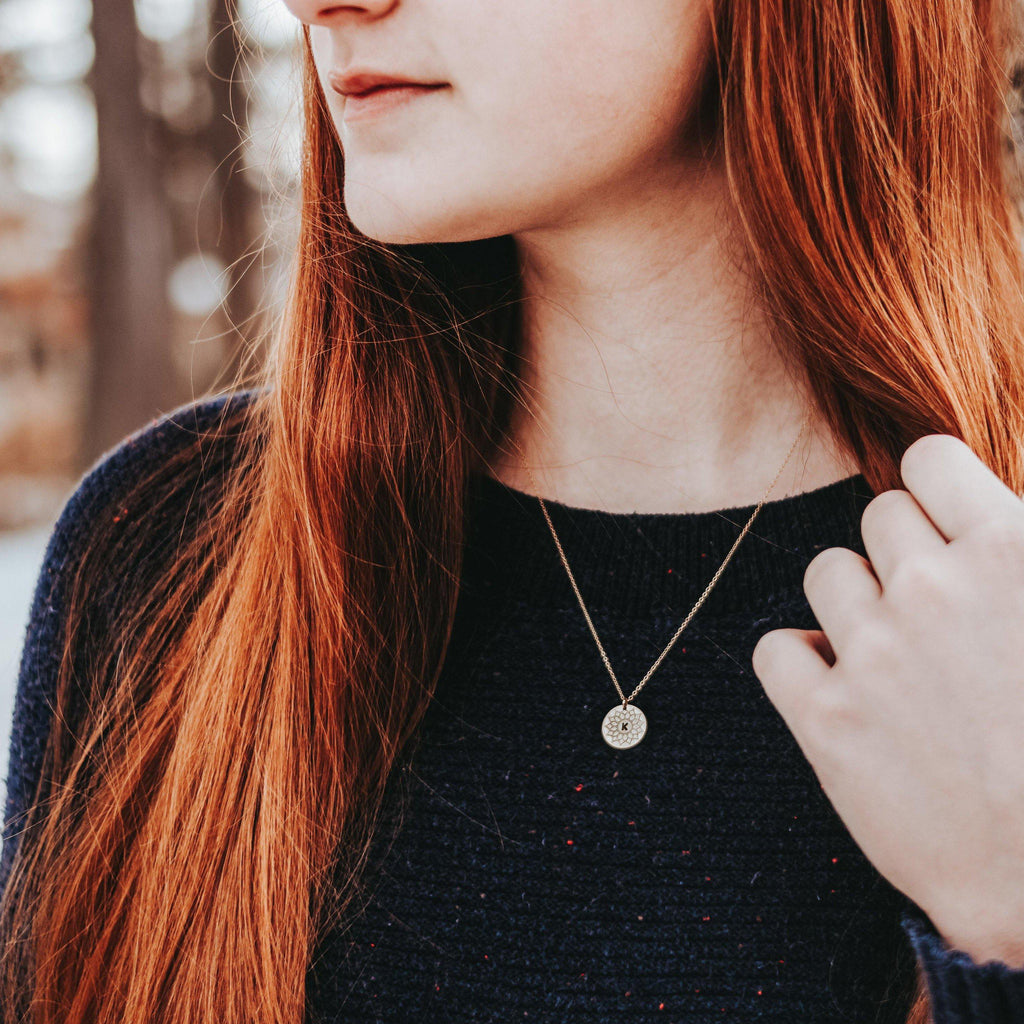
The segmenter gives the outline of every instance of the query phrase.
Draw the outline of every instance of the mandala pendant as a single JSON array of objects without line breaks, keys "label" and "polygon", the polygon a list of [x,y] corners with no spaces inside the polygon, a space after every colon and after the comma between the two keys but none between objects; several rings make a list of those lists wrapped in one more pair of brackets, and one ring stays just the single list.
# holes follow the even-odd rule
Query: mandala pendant
[{"label": "mandala pendant", "polygon": [[612,708],[605,716],[602,727],[602,734],[606,742],[614,748],[629,748],[638,744],[643,738],[647,729],[646,717],[640,709],[634,705],[628,703],[625,707],[618,705]]}]

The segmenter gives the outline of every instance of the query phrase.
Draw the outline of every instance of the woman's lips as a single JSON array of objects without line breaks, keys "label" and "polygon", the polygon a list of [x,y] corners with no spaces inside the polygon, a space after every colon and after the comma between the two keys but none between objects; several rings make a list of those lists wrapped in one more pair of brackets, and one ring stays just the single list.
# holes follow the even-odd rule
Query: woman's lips
[{"label": "woman's lips", "polygon": [[360,94],[351,94],[345,97],[343,120],[347,123],[372,120],[415,99],[447,87],[447,83],[429,85],[404,83],[396,83],[377,87]]}]

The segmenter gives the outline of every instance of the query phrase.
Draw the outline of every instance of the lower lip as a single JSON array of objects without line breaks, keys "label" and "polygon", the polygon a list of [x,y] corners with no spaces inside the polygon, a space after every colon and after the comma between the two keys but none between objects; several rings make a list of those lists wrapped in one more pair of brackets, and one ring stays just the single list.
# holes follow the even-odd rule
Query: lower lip
[{"label": "lower lip", "polygon": [[350,95],[345,97],[343,120],[347,123],[373,120],[389,111],[406,104],[412,100],[440,90],[446,86],[403,85],[383,87],[362,95]]}]

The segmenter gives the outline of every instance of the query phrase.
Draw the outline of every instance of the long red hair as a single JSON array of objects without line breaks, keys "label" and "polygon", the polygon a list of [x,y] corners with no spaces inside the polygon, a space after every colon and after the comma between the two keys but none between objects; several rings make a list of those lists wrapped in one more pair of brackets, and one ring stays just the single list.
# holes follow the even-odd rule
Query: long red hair
[{"label": "long red hair", "polygon": [[[304,137],[298,240],[288,294],[252,402],[227,405],[222,419],[118,497],[119,515],[99,516],[62,580],[63,653],[51,730],[0,908],[2,1020],[110,1024],[117,1021],[297,1024],[303,1019],[306,971],[318,936],[356,910],[357,883],[390,767],[417,729],[444,660],[459,586],[468,476],[502,443],[519,381],[518,274],[509,237],[440,245],[386,246],[357,233],[345,214],[342,157],[306,37],[302,53]],[[1023,491],[1024,271],[1008,170],[1012,0],[836,0],[830,3],[720,3],[702,109],[724,154],[730,187],[780,352],[809,377],[819,409],[876,491],[900,485],[899,457],[912,440],[931,431],[958,434],[1013,490]],[[150,526],[187,489],[197,497],[173,549],[151,551]],[[929,1019],[921,977],[909,1021]],[[109,592],[110,566],[134,567]],[[96,629],[100,592],[111,609]]]}]

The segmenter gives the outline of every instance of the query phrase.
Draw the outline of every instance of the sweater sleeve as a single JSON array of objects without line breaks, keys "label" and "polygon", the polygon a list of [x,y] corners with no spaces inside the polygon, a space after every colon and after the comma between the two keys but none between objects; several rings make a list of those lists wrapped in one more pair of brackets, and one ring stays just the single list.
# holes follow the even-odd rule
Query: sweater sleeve
[{"label": "sweater sleeve", "polygon": [[901,925],[923,970],[929,993],[934,1024],[1024,1024],[1024,968],[1013,967],[995,959],[979,963],[966,953],[949,946],[924,912],[911,902],[901,915]]},{"label": "sweater sleeve", "polygon": [[9,741],[4,818],[0,856],[0,893],[5,889],[25,818],[41,774],[44,752],[54,713],[66,603],[71,579],[94,525],[109,511],[119,507],[134,483],[201,431],[214,424],[227,403],[247,398],[252,392],[237,392],[183,405],[145,425],[99,457],[78,482],[59,515],[50,535],[34,590],[19,663]]}]

